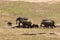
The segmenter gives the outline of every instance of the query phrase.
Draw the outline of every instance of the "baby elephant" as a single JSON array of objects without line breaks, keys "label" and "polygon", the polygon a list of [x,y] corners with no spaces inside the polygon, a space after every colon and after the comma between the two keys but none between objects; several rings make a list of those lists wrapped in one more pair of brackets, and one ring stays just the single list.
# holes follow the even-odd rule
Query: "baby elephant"
[{"label": "baby elephant", "polygon": [[33,24],[32,23],[31,28],[39,28],[38,24]]},{"label": "baby elephant", "polygon": [[7,24],[8,26],[12,26],[12,22],[8,22]]}]

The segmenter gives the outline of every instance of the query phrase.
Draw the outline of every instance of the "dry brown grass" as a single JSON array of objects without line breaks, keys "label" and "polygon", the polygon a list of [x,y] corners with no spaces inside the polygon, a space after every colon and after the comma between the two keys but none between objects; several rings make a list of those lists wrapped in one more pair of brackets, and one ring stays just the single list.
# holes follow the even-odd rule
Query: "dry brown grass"
[{"label": "dry brown grass", "polygon": [[[60,28],[49,29],[37,28],[28,28],[30,29],[24,28],[25,29],[21,28],[18,29],[18,28],[13,29],[8,26],[7,27],[7,22],[10,21],[13,23],[13,27],[14,26],[17,24],[15,22],[17,17],[20,16],[29,18],[29,20],[30,20],[34,23],[40,24],[41,20],[44,19],[51,19],[55,20],[56,23],[60,23],[59,20],[60,22],[59,18],[60,20],[60,13],[59,9],[60,11],[60,7],[59,3],[55,4],[51,4],[51,5],[44,3],[35,3],[21,2],[0,2],[0,40],[60,40]],[[55,33],[51,35],[50,33]],[[58,7],[57,8],[57,6],[58,6]]]},{"label": "dry brown grass", "polygon": [[[18,40],[16,39],[21,40],[59,40],[60,38],[60,30],[59,32],[60,29],[59,28],[51,29],[40,29],[42,28],[34,29],[36,28],[29,29],[25,29],[21,28],[19,29],[15,28],[17,29],[5,28],[7,29],[3,28],[5,29],[1,28],[0,27],[1,32],[0,30],[0,37],[1,35],[0,40]],[[55,33],[53,35],[48,33]],[[41,33],[45,33],[46,34],[41,34]],[[31,35],[34,34],[36,35]]]}]

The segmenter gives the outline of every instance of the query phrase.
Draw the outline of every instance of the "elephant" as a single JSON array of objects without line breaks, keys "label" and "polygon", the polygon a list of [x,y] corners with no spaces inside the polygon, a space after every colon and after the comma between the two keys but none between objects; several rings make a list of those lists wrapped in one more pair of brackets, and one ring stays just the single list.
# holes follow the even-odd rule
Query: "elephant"
[{"label": "elephant", "polygon": [[30,21],[24,21],[23,23],[22,21],[23,27],[24,28],[30,28],[32,24],[32,22]]},{"label": "elephant", "polygon": [[12,22],[8,22],[7,24],[8,26],[12,26]]},{"label": "elephant", "polygon": [[46,28],[50,28],[48,27],[52,28],[55,28],[56,26],[55,25],[55,21],[53,20],[42,20],[41,25],[39,26]]},{"label": "elephant", "polygon": [[31,28],[39,28],[39,25],[37,24],[33,24],[32,23]]},{"label": "elephant", "polygon": [[17,24],[17,22],[20,27],[20,23],[24,22],[22,21],[27,21],[29,19],[27,18],[18,17],[16,20],[16,24]]},{"label": "elephant", "polygon": [[16,20],[16,25],[18,20],[19,21],[21,22],[25,20],[28,20],[28,18],[26,18],[18,17]]}]

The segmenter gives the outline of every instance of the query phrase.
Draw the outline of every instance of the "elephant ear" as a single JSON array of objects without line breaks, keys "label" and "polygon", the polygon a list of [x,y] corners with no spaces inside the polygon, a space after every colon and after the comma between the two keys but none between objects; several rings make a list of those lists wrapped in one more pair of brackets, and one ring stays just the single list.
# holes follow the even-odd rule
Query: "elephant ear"
[{"label": "elephant ear", "polygon": [[16,25],[17,23],[17,22],[21,20],[23,18],[19,17],[16,19]]}]

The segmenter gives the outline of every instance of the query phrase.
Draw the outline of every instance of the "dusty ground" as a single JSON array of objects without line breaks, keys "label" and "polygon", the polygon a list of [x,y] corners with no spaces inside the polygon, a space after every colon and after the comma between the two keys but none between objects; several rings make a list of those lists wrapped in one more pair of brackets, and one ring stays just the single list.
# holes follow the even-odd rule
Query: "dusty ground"
[{"label": "dusty ground", "polygon": [[[7,24],[8,21],[11,21],[13,24],[14,27],[16,24],[16,19],[18,16],[22,16],[25,17],[23,16],[27,17],[33,20],[32,22],[35,23],[40,23],[41,19],[46,18],[54,19],[56,23],[60,23],[60,19],[59,21],[60,17],[60,13],[59,9],[60,11],[59,7],[60,8],[59,4],[57,5],[58,4],[53,4],[50,6],[51,5],[45,6],[45,4],[41,5],[42,4],[35,4],[33,3],[29,4],[31,3],[18,2],[14,3],[16,2],[0,2],[0,6],[1,4],[0,9],[1,7],[0,12],[0,40],[60,40],[60,27],[59,27],[52,29],[48,28],[50,29],[36,28],[28,28],[30,29],[24,28],[17,28],[13,29],[9,26]],[[43,9],[38,9],[41,8]],[[35,11],[38,10],[37,12]],[[42,8],[42,6],[43,6],[43,7]],[[58,7],[57,8],[57,6],[58,6]],[[45,9],[46,8],[48,9]],[[55,8],[57,9],[54,9]],[[21,10],[22,10],[22,11],[21,12]],[[39,10],[40,10],[40,11],[39,12]],[[53,11],[50,11],[51,10]],[[2,12],[1,13],[1,11],[2,11]],[[17,15],[17,13],[18,13],[18,14]],[[37,13],[38,13],[38,14],[37,15]],[[48,15],[48,13],[49,13],[49,14]],[[52,13],[53,13],[53,14],[52,15]],[[58,13],[58,14],[57,15],[57,13]],[[26,16],[26,15],[27,15],[28,16]],[[43,16],[42,17],[42,15],[43,15]],[[38,20],[38,21],[37,22],[37,20]]]},{"label": "dusty ground", "polygon": [[42,28],[34,29],[36,28],[28,29],[19,28],[21,29],[14,28],[16,29],[8,28],[3,28],[5,29],[1,28],[0,27],[1,32],[0,30],[0,37],[1,35],[0,40],[18,40],[16,39],[21,40],[60,40],[60,31],[57,30],[60,30],[59,28],[51,29],[40,29]]},{"label": "dusty ground", "polygon": [[[13,28],[11,28],[11,26],[8,26],[6,23],[9,21],[11,21],[14,24],[12,26],[16,26],[15,19],[17,18],[14,16],[11,15],[12,17],[9,17],[10,16],[10,14],[7,13],[5,14],[3,12],[1,16],[2,16],[2,18],[0,16],[1,20],[0,21],[1,21],[1,23],[0,23],[1,25],[0,25],[0,35],[1,37],[0,37],[0,40],[60,40],[60,27],[58,27],[53,29],[50,29],[50,28],[49,29],[43,29],[43,28],[15,28],[13,29]],[[5,18],[8,18],[8,19]],[[9,20],[8,20],[9,19]],[[3,21],[3,22],[2,22]]]},{"label": "dusty ground", "polygon": [[22,1],[33,2],[59,2],[60,0],[1,0],[4,1]]}]

